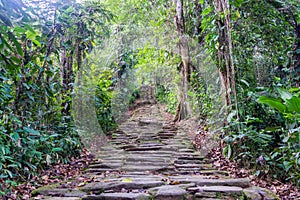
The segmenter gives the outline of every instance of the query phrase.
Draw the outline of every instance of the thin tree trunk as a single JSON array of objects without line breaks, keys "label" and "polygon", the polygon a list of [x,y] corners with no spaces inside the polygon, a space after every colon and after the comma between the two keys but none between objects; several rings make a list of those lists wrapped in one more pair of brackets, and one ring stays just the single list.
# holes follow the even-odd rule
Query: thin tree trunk
[{"label": "thin tree trunk", "polygon": [[299,80],[294,81],[294,83],[295,87],[299,87],[300,69],[300,51],[299,53],[300,47],[300,24],[297,24],[295,20],[295,33],[296,37],[295,39],[295,43],[293,47],[294,52],[293,55],[292,68],[295,73],[293,76],[294,77],[295,77]]},{"label": "thin tree trunk", "polygon": [[174,23],[176,27],[178,36],[179,36],[179,52],[181,56],[181,60],[182,64],[180,68],[181,76],[180,95],[179,105],[178,105],[174,121],[178,121],[182,120],[186,118],[191,114],[191,110],[190,105],[188,101],[189,79],[190,79],[190,63],[189,50],[188,41],[184,34],[185,32],[185,24],[183,12],[183,1],[181,0],[174,0],[174,3],[176,7],[176,15],[174,18]]},{"label": "thin tree trunk", "polygon": [[72,82],[73,84],[74,82],[73,62],[73,55],[67,55],[67,51],[65,50],[64,50],[61,56],[61,67],[62,87],[63,88],[62,95],[62,105],[61,103],[62,108],[62,112],[64,115],[65,116],[69,116],[71,111],[71,97],[70,97],[73,90]]}]

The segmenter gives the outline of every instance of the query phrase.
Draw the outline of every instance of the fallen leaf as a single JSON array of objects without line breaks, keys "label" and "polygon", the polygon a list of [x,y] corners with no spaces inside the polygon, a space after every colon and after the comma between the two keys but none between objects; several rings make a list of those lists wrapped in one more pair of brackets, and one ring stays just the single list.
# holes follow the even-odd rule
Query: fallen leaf
[{"label": "fallen leaf", "polygon": [[124,179],[120,182],[124,182],[128,183],[132,182],[132,179],[130,178],[126,178]]},{"label": "fallen leaf", "polygon": [[81,187],[87,184],[84,182],[82,182],[78,184],[78,187]]}]

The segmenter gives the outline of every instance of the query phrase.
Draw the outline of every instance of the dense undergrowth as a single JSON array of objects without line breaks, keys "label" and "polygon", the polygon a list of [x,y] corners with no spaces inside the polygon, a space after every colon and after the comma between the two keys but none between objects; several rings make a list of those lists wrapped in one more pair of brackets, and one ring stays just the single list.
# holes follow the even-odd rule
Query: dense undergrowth
[{"label": "dense undergrowth", "polygon": [[[26,4],[22,1],[0,1],[0,177],[1,181],[0,188],[0,196],[10,192],[10,186],[14,186],[21,182],[25,182],[41,172],[46,168],[56,163],[67,163],[73,158],[79,156],[82,149],[82,145],[71,114],[73,89],[76,74],[82,65],[82,61],[85,55],[99,40],[99,36],[102,37],[106,34],[104,25],[96,30],[90,28],[100,21],[104,22],[111,17],[101,4],[94,2],[88,2],[84,4],[79,4],[71,1],[65,2],[61,1],[56,4],[46,1],[36,1],[34,6]],[[85,37],[81,38],[83,33]]]},{"label": "dense undergrowth", "polygon": [[242,166],[252,168],[257,176],[261,177],[278,179],[285,182],[291,182],[296,185],[300,185],[299,178],[300,152],[299,121],[300,107],[299,88],[291,88],[289,93],[287,90],[275,88],[275,91],[265,88],[258,88],[257,91],[249,92],[247,102],[248,108],[244,111],[246,115],[243,115],[244,119],[239,121],[228,119],[229,124],[225,127],[224,140],[227,144],[224,150],[224,154],[228,157],[237,161]]}]

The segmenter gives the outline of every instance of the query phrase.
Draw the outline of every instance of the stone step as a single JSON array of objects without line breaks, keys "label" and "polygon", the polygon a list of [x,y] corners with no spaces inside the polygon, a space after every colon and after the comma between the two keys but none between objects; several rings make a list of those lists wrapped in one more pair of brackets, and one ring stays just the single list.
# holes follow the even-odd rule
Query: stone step
[{"label": "stone step", "polygon": [[150,195],[145,193],[104,193],[100,195],[89,195],[82,198],[82,200],[148,200],[150,199]]},{"label": "stone step", "polygon": [[124,163],[103,163],[101,164],[97,164],[89,165],[90,170],[91,169],[98,168],[112,168],[112,169],[121,167],[123,164]]},{"label": "stone step", "polygon": [[164,146],[149,146],[151,147],[147,146],[143,147],[144,146],[139,146],[137,147],[130,147],[125,149],[125,151],[149,151],[158,150],[162,148]]},{"label": "stone step", "polygon": [[164,165],[166,166],[149,166],[141,165],[143,166],[129,165],[124,165],[121,169],[121,170],[126,171],[155,171],[170,170],[170,169],[173,170],[174,168],[175,167]]},{"label": "stone step", "polygon": [[242,199],[244,196],[249,199],[277,199],[267,190],[251,186],[249,179],[238,179],[230,178],[228,172],[214,169],[208,159],[203,156],[195,148],[187,134],[182,130],[178,130],[174,123],[166,122],[161,116],[160,111],[156,105],[138,108],[132,118],[120,125],[118,130],[111,133],[111,138],[109,142],[101,148],[101,151],[97,153],[96,158],[85,172],[84,177],[94,181],[86,183],[70,182],[70,184],[63,183],[59,185],[48,186],[37,190],[36,195],[40,194],[46,197],[43,199],[64,200],[92,200],[96,199],[105,200],[141,200],[145,199],[162,200],[204,199],[208,200],[212,199],[216,200],[221,199]]},{"label": "stone step", "polygon": [[245,188],[250,186],[250,180],[246,178],[241,178],[231,179],[233,178],[225,179],[206,179],[200,176],[201,177],[193,176],[173,176],[168,178],[171,179],[169,180],[176,181],[182,183],[194,183],[198,186],[235,186]]}]

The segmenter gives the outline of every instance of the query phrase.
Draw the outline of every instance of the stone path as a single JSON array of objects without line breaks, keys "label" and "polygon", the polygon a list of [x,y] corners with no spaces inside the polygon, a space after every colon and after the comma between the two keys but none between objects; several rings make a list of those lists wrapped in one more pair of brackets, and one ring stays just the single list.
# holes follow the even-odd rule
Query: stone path
[{"label": "stone path", "polygon": [[62,187],[63,184],[40,188],[34,191],[35,195],[45,195],[44,199],[61,200],[76,200],[80,199],[85,200],[142,200],[146,199],[169,200],[198,199],[258,199],[277,199],[274,195],[267,190],[251,186],[249,179],[234,179],[229,177],[227,172],[214,170],[208,159],[203,157],[200,153],[196,151],[191,142],[184,132],[178,131],[173,124],[164,120],[157,105],[146,105],[136,111],[133,117],[119,127],[108,144],[102,148],[94,162],[89,167],[83,176],[92,178],[92,182],[85,184],[79,184],[74,188],[70,183],[66,186]]}]

